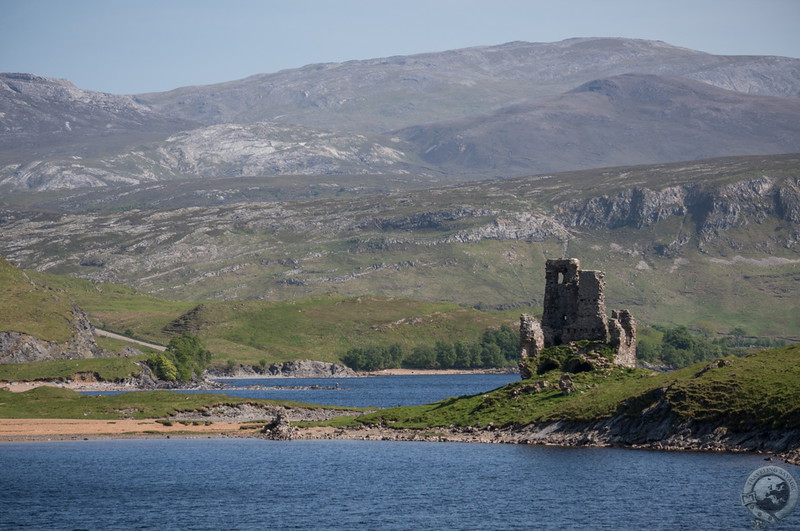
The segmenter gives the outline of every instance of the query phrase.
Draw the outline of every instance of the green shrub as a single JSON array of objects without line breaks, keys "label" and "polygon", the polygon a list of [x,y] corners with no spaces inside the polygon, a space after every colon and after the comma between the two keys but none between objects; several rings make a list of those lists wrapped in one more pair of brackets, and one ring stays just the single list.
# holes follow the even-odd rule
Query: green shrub
[{"label": "green shrub", "polygon": [[178,371],[171,359],[161,352],[156,354],[151,354],[147,359],[147,363],[150,368],[158,379],[168,381],[174,381],[178,379]]},{"label": "green shrub", "polygon": [[211,359],[211,352],[204,348],[200,339],[189,333],[183,333],[182,335],[174,338],[170,341],[165,352],[153,354],[148,357],[147,362],[157,378],[168,381],[190,381],[195,378],[201,376]]},{"label": "green shrub", "polygon": [[572,358],[574,354],[571,348],[565,344],[543,348],[538,357],[537,374],[543,374],[552,370],[561,369],[568,359]]}]

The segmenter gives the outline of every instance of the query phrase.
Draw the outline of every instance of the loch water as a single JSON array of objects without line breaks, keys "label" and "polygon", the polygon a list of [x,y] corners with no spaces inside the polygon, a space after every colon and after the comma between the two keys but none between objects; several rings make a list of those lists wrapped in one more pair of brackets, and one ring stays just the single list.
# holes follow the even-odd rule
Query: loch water
[{"label": "loch water", "polygon": [[[749,473],[765,464],[763,456],[468,443],[325,440],[270,442],[262,439],[148,439],[0,444],[0,529],[464,529],[464,530],[563,529],[684,530],[750,529],[752,517],[740,503],[741,492]],[[413,387],[413,378],[422,378],[430,385],[442,385],[435,400],[469,393],[427,377],[412,377],[411,381],[364,378],[360,384],[374,387],[365,392],[396,399],[389,387]],[[800,530],[800,509],[769,529]],[[484,392],[496,386],[496,380],[477,378],[471,392]],[[322,401],[312,397],[326,389],[306,389],[312,398],[292,397],[303,401]],[[340,380],[339,398],[352,380]],[[782,465],[799,479],[800,468]],[[281,385],[298,386],[299,381],[282,380]]]},{"label": "loch water", "polygon": [[401,375],[349,378],[285,378],[237,379],[219,380],[227,386],[237,388],[258,386],[250,389],[225,390],[221,391],[232,396],[285,400],[354,407],[392,407],[433,403],[446,398],[477,394],[495,389],[520,379],[519,374],[470,374],[428,375]]},{"label": "loch water", "polygon": [[[738,500],[748,474],[764,464],[761,457],[748,455],[677,453],[596,448],[566,448],[477,444],[373,441],[271,441],[256,439],[161,439],[153,440],[82,441],[0,444],[0,529],[463,529],[467,530],[580,529],[649,530],[685,529],[726,530],[750,528],[750,515]],[[800,529],[800,515],[792,514],[774,529]]]},{"label": "loch water", "polygon": [[[382,408],[433,403],[446,398],[471,395],[492,390],[519,379],[519,374],[473,374],[429,375],[401,375],[347,378],[263,378],[223,379],[217,380],[227,388],[216,390],[181,391],[191,393],[218,393],[237,397],[278,400],[288,400],[311,403],[352,407],[378,407]],[[90,395],[103,395],[118,394],[120,391],[94,391],[84,393]]]}]

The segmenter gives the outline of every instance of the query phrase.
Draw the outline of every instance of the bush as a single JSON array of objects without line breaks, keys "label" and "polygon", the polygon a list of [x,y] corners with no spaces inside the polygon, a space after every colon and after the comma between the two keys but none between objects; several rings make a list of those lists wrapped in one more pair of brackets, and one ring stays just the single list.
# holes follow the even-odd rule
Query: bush
[{"label": "bush", "polygon": [[149,355],[147,362],[148,365],[158,379],[168,381],[174,381],[178,379],[178,371],[171,359],[164,354],[160,353]]},{"label": "bush", "polygon": [[664,364],[679,368],[698,362],[709,361],[722,357],[734,355],[739,356],[749,353],[749,349],[744,347],[776,347],[783,346],[785,342],[768,338],[743,338],[746,332],[739,326],[730,331],[729,336],[711,341],[702,333],[696,334],[683,325],[673,328],[643,328],[637,339],[637,358],[651,363]]},{"label": "bush", "polygon": [[147,359],[147,363],[158,379],[170,381],[189,381],[200,376],[211,361],[211,353],[203,345],[199,338],[189,333],[185,333],[180,336],[173,338],[169,343],[165,352],[152,355]]}]

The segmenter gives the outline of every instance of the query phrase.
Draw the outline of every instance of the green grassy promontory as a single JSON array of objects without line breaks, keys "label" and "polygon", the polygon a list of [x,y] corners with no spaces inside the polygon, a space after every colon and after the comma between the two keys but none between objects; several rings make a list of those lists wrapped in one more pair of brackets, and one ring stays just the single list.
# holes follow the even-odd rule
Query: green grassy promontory
[{"label": "green grassy promontory", "polygon": [[381,424],[397,428],[427,428],[453,425],[459,427],[509,426],[562,420],[590,422],[609,418],[619,415],[636,416],[662,400],[667,402],[674,414],[681,418],[718,423],[733,429],[749,427],[776,429],[800,429],[800,344],[737,358],[727,358],[710,363],[700,363],[669,373],[655,373],[641,369],[616,368],[609,371],[597,371],[570,375],[578,388],[571,395],[564,395],[557,386],[562,373],[554,371],[538,377],[513,383],[493,391],[472,396],[447,399],[433,404],[419,406],[392,408],[358,417],[357,421],[366,424]]}]

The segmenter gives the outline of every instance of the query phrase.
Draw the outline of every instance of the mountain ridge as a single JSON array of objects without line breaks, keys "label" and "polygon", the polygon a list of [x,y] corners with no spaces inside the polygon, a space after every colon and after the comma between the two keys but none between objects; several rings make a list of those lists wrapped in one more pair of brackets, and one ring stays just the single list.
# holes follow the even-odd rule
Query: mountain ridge
[{"label": "mountain ridge", "polygon": [[[65,80],[53,80],[26,74],[0,74],[0,186],[5,191],[87,187],[140,183],[191,176],[271,175],[291,173],[351,174],[355,173],[414,174],[451,179],[517,175],[625,164],[640,164],[755,153],[763,149],[770,153],[798,151],[795,102],[800,101],[800,59],[752,56],[717,56],[644,39],[580,38],[553,43],[512,43],[414,55],[314,65],[217,84],[142,95],[120,96],[84,91]],[[619,102],[614,115],[638,114],[638,129],[629,136],[639,144],[625,148],[626,137],[617,130],[613,147],[598,141],[606,132],[592,128],[590,103],[574,104],[570,112],[558,108],[559,101],[589,100],[590,93],[574,92],[579,86],[632,74],[664,81],[679,78],[688,86],[700,82],[730,90],[738,97],[781,102],[789,110],[784,121],[769,117],[780,129],[773,132],[755,113],[738,120],[722,106],[691,115],[664,117],[654,113],[648,126],[639,101]],[[442,120],[479,120],[519,111],[521,122],[532,101],[557,106],[548,112],[553,131],[536,131],[535,124],[509,129],[522,137],[529,135],[545,141],[546,149],[537,151],[508,136],[508,147],[498,146],[491,136],[474,140],[490,152],[439,166],[430,162],[440,159],[436,144],[448,144],[448,135],[474,135],[476,130],[459,132],[442,129]],[[273,139],[267,131],[279,129],[294,139],[292,153],[278,152],[268,157]],[[428,131],[422,146],[410,145],[395,133],[410,128]],[[724,140],[715,144],[711,134],[692,137],[690,128],[720,132],[719,121],[726,121]],[[233,128],[262,131],[232,146],[229,132]],[[586,144],[587,149],[563,150],[558,144]],[[194,155],[203,163],[183,163]],[[671,127],[658,129],[658,122],[666,121]],[[212,149],[215,143],[227,149]]]},{"label": "mountain ridge", "polygon": [[81,159],[74,156],[0,168],[0,187],[41,190],[143,183],[194,176],[203,178],[223,176],[309,174],[412,174],[457,181],[487,177],[505,177],[633,164],[661,163],[735,155],[791,153],[800,148],[800,99],[740,94],[686,79],[640,74],[627,74],[590,81],[557,96],[527,100],[483,114],[417,126],[383,135],[326,131],[281,123],[217,124],[175,133],[164,140],[142,145],[106,158]]}]

